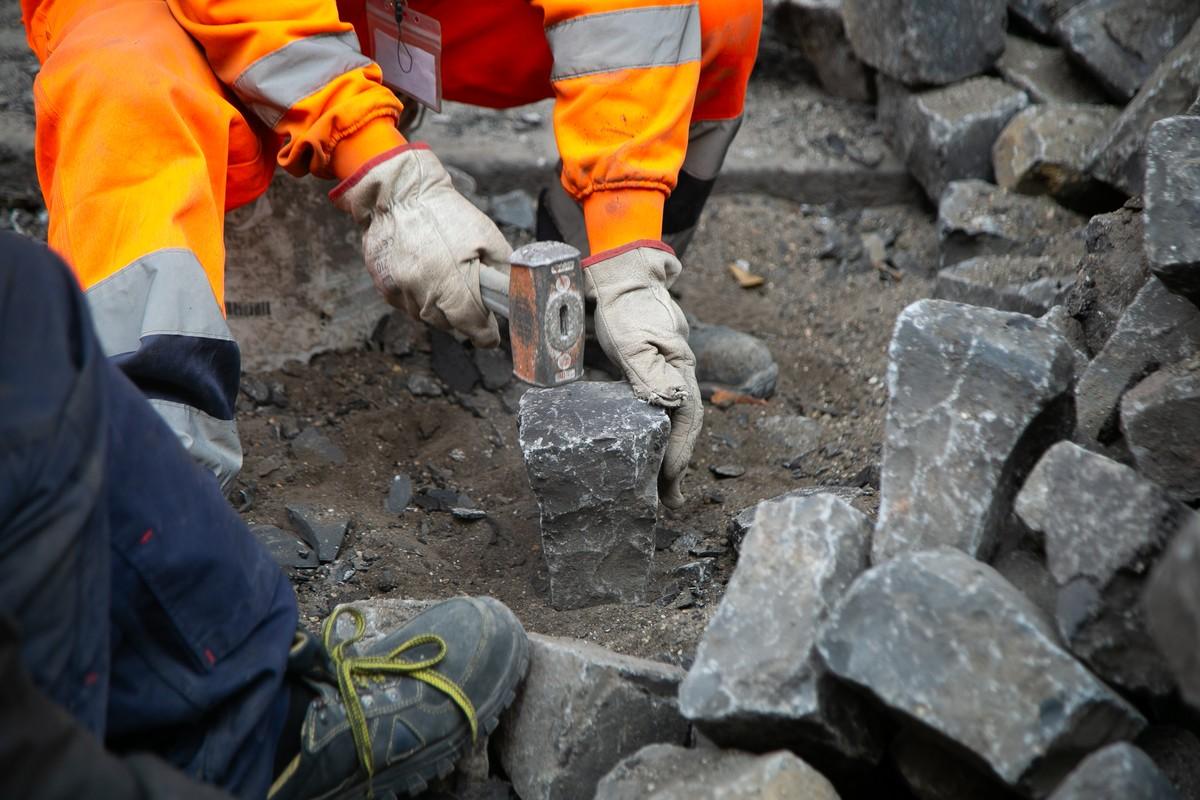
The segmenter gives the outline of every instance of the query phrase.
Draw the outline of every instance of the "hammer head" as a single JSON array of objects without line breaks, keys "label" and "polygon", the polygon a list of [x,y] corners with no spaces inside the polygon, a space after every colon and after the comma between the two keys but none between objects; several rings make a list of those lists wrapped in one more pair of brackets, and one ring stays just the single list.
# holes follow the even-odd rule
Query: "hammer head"
[{"label": "hammer head", "polygon": [[582,377],[585,328],[583,277],[579,251],[569,245],[556,242],[536,242],[521,247],[512,254],[509,281],[509,327],[515,375],[522,380],[537,387],[553,387],[574,381]]}]

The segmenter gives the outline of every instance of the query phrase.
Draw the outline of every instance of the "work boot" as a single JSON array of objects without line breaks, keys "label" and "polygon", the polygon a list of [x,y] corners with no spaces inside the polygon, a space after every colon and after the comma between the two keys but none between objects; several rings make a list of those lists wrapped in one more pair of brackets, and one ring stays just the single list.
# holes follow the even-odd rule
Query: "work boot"
[{"label": "work boot", "polygon": [[[301,750],[277,778],[268,795],[271,800],[324,800],[407,797],[423,792],[431,780],[447,776],[476,739],[493,731],[503,710],[511,704],[529,663],[529,644],[521,624],[507,607],[495,599],[461,597],[439,603],[367,647],[358,646],[367,630],[363,614],[352,607],[340,607],[325,623],[322,634],[329,661],[315,659],[304,680],[317,696],[310,704],[301,728]],[[338,618],[348,618],[355,625],[352,635],[339,639],[336,633]],[[333,675],[328,677],[323,666],[327,663]]]}]

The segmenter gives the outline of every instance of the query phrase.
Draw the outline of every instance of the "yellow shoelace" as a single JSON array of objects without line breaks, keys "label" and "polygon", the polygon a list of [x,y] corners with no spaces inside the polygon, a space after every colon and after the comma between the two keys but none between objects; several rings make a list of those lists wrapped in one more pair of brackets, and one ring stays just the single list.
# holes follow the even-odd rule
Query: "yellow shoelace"
[{"label": "yellow shoelace", "polygon": [[[325,622],[323,630],[324,644],[332,659],[359,758],[367,772],[369,788],[374,769],[370,734],[356,684],[372,676],[403,674],[426,683],[447,695],[466,715],[474,742],[477,735],[477,717],[472,703],[463,690],[454,681],[431,669],[444,659],[448,650],[446,643],[441,637],[430,634],[420,635],[407,640],[383,656],[351,656],[346,654],[346,649],[360,640],[365,632],[365,620],[361,612],[351,607],[344,607],[336,610]],[[353,635],[336,643],[332,641],[337,619],[344,614],[349,615],[354,620],[355,630]],[[435,656],[419,661],[407,661],[400,657],[404,652],[426,644],[436,644],[439,648]]]}]

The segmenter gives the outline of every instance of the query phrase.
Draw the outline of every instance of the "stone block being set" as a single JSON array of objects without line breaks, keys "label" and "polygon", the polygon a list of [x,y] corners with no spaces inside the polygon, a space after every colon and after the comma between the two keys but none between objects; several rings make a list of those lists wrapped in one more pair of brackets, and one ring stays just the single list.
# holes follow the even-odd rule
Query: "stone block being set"
[{"label": "stone block being set", "polygon": [[1054,31],[1054,27],[1059,18],[1084,0],[1008,0],[1009,9],[1012,14],[1043,36],[1050,36]]},{"label": "stone block being set", "polygon": [[648,745],[658,743],[682,745],[689,739],[690,725],[678,713],[675,697],[684,672],[677,667],[618,654],[586,642],[530,634],[531,658],[529,672],[512,708],[503,716],[496,737],[501,762],[521,800],[573,800],[592,796],[598,781],[622,760]]},{"label": "stone block being set", "polygon": [[1176,499],[1188,503],[1200,501],[1200,358],[1193,358],[1153,373],[1124,395],[1121,402],[1121,428],[1128,447],[1141,473],[1165,488]]},{"label": "stone block being set", "polygon": [[1029,104],[1028,96],[1000,79],[987,77],[974,78],[951,86],[915,92],[883,75],[878,81],[878,117],[898,154],[932,200],[937,200],[951,181],[974,178],[989,179],[992,174],[992,145],[1010,119]]},{"label": "stone block being set", "polygon": [[680,711],[719,745],[762,751],[784,746],[823,763],[877,762],[882,752],[867,709],[826,672],[815,652],[816,637],[830,610],[867,563],[872,523],[864,515],[833,495],[820,495],[804,498],[787,498],[761,504],[725,593],[700,642],[693,665],[679,690]]},{"label": "stone block being set", "polygon": [[842,0],[847,35],[858,57],[888,76],[909,85],[945,85],[983,73],[991,67],[1005,48],[1006,0]]},{"label": "stone block being set", "polygon": [[1178,533],[1152,572],[1144,598],[1144,608],[1150,633],[1173,675],[1183,697],[1193,708],[1200,709],[1200,649],[1195,645],[1200,639],[1200,531],[1200,523],[1192,522]]},{"label": "stone block being set", "polygon": [[1125,800],[1183,800],[1172,784],[1147,755],[1135,746],[1123,742],[1110,745],[1092,753],[1079,764],[1050,796],[1049,800],[1099,800],[1104,797]]},{"label": "stone block being set", "polygon": [[1200,89],[1200,21],[1196,21],[1186,36],[1160,63],[1097,146],[1092,171],[1094,176],[1130,195],[1140,194],[1143,190],[1145,169],[1145,142],[1151,127],[1158,120],[1185,113],[1195,100]]},{"label": "stone block being set", "polygon": [[1094,216],[1089,221],[1084,232],[1085,253],[1078,264],[1076,280],[1065,302],[1066,310],[1081,326],[1089,355],[1100,352],[1125,311],[1151,276],[1143,245],[1143,226],[1141,206],[1131,202],[1123,208],[1111,213]]},{"label": "stone block being set", "polygon": [[1037,464],[1018,496],[1015,507],[1021,520],[1044,539],[1047,565],[1058,587],[1056,625],[1067,647],[1108,683],[1143,696],[1167,695],[1173,682],[1150,638],[1138,603],[1150,564],[1182,524],[1196,516],[1157,485],[1122,464],[1065,441],[1054,445]]},{"label": "stone block being set", "polygon": [[1146,168],[1144,192],[1145,248],[1152,271],[1170,289],[1200,304],[1200,116],[1179,116],[1158,121],[1152,127],[1146,144]]},{"label": "stone block being set", "polygon": [[776,9],[777,24],[786,38],[796,43],[807,61],[813,66],[820,84],[829,94],[861,102],[869,102],[873,97],[873,71],[856,56],[846,36],[843,18],[843,0],[783,0]]},{"label": "stone block being set", "polygon": [[984,255],[1035,255],[1052,254],[1058,241],[1070,236],[1085,223],[1084,218],[1060,206],[1049,198],[1021,195],[980,180],[966,180],[951,183],[939,201],[937,223],[939,238],[940,266],[944,268],[973,257]]},{"label": "stone block being set", "polygon": [[1120,438],[1119,407],[1122,397],[1139,379],[1160,365],[1177,363],[1200,350],[1200,309],[1184,298],[1171,292],[1157,278],[1152,278],[1143,287],[1125,311],[1107,342],[1081,375],[1076,390],[1077,429],[1076,441],[1086,445],[1109,445]]},{"label": "stone block being set", "polygon": [[996,69],[1003,78],[1022,90],[1036,103],[1059,103],[1102,104],[1107,102],[1107,98],[1086,75],[1082,75],[1069,61],[1061,49],[1018,36],[1008,35],[1005,51],[996,64]]},{"label": "stone block being set", "polygon": [[838,800],[838,795],[827,779],[792,753],[783,751],[759,755],[729,750],[691,749],[668,745],[649,745],[618,764],[599,784],[594,800],[761,800],[793,798],[797,800]]},{"label": "stone block being set", "polygon": [[657,516],[657,477],[671,426],[665,410],[635,399],[629,385],[622,382],[577,382],[562,387],[527,391],[519,402],[519,439],[532,489],[539,503],[543,552],[549,572],[551,605],[561,610],[613,602],[635,603],[645,599],[654,550],[654,532]]},{"label": "stone block being set", "polygon": [[1085,67],[1113,97],[1123,103],[1132,98],[1160,61],[1187,33],[1200,14],[1200,5],[1193,0],[1084,0],[1059,19],[1055,27],[1057,39],[1076,61]]},{"label": "stone block being set", "polygon": [[1146,723],[1139,713],[1063,650],[1033,605],[991,568],[952,548],[939,548],[900,556],[859,576],[826,625],[819,639],[820,654],[831,672],[859,687],[899,718],[959,752],[963,750],[1005,784],[1027,795],[1044,798],[1085,753],[1101,745],[1134,737]]},{"label": "stone block being set", "polygon": [[1070,398],[1075,356],[1067,340],[1050,325],[1028,316],[937,300],[922,300],[907,307],[898,317],[889,349],[888,385],[889,397],[881,475],[881,506],[872,549],[872,563],[879,564],[907,551],[950,545],[976,558],[988,559],[1009,527],[1012,501],[1024,477],[1045,449],[1068,433],[1072,420]]},{"label": "stone block being set", "polygon": [[1074,282],[1074,270],[1053,258],[1033,256],[1007,256],[1001,255],[972,258],[942,270],[938,274],[933,297],[956,302],[1037,316],[1041,316],[1062,300]]},{"label": "stone block being set", "polygon": [[1048,195],[1070,207],[1087,206],[1103,188],[1088,172],[1096,142],[1105,134],[1120,112],[1112,106],[1072,104],[1041,104],[1024,110],[1013,118],[996,139],[991,153],[997,185],[1023,194]]}]

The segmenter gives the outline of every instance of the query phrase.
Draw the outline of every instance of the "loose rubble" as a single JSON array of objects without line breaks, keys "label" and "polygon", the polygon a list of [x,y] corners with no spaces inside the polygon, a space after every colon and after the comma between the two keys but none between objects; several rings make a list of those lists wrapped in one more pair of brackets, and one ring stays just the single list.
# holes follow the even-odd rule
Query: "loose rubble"
[{"label": "loose rubble", "polygon": [[1153,373],[1124,395],[1121,402],[1121,430],[1139,472],[1159,484],[1178,500],[1189,503],[1200,501],[1200,358],[1194,358]]},{"label": "loose rubble", "polygon": [[[1075,69],[1061,49],[1019,36],[1009,35],[1006,40],[1005,52],[997,62],[996,69],[1003,78],[1024,92],[1036,103],[1098,104],[1107,102],[1107,98],[1093,83]],[[1010,2],[1010,10],[1019,14],[1015,2]]]},{"label": "loose rubble", "polygon": [[803,498],[790,497],[759,505],[751,531],[743,544],[738,567],[700,643],[694,663],[679,691],[680,711],[713,740],[723,745],[761,751],[784,746],[824,763],[847,761],[872,763],[879,760],[881,747],[868,712],[855,697],[830,678],[815,653],[815,640],[822,622],[854,578],[866,567],[871,525],[867,517],[834,496],[821,494]]},{"label": "loose rubble", "polygon": [[1025,93],[996,78],[979,77],[944,87],[914,93],[898,82],[881,76],[878,83],[879,97],[878,114],[880,121],[891,134],[891,143],[931,199],[937,201],[951,181],[967,179],[991,179],[993,171],[991,149],[1008,121],[1030,103]]},{"label": "loose rubble", "polygon": [[496,736],[500,761],[522,800],[571,800],[591,796],[601,778],[622,760],[646,745],[658,743],[682,745],[688,740],[689,725],[676,709],[675,690],[684,673],[676,667],[624,656],[584,642],[530,634],[531,660],[529,672],[512,708],[505,715]]},{"label": "loose rubble", "polygon": [[1011,502],[1024,476],[1045,448],[1069,432],[1071,421],[1070,397],[1075,357],[1069,344],[1054,328],[1031,317],[937,300],[923,300],[908,307],[898,318],[889,351],[889,401],[881,478],[881,503],[871,559],[877,565],[903,552],[950,544],[975,557],[988,558],[1010,526]]},{"label": "loose rubble", "polygon": [[1047,197],[1032,197],[1010,192],[981,180],[953,181],[939,200],[937,225],[940,243],[940,266],[944,268],[973,257],[983,255],[1040,255],[1052,253],[1056,240],[1071,236],[1085,221],[1082,217],[1060,206]]},{"label": "loose rubble", "polygon": [[836,675],[859,686],[904,721],[970,753],[1009,786],[1024,793],[1044,797],[1084,754],[1103,743],[1133,738],[1146,723],[1133,707],[1102,684],[1060,646],[1031,603],[992,569],[955,549],[940,548],[905,554],[866,572],[852,585],[821,634],[818,645],[826,666]]},{"label": "loose rubble", "polygon": [[1175,789],[1147,755],[1133,745],[1118,743],[1098,750],[1084,759],[1051,796],[1049,800],[1093,800],[1106,797],[1124,800],[1178,800],[1179,796]]},{"label": "loose rubble", "polygon": [[1146,696],[1168,695],[1173,683],[1147,633],[1139,601],[1149,566],[1174,534],[1195,515],[1157,485],[1137,475],[1134,470],[1066,441],[1053,446],[1035,467],[1016,500],[1016,512],[1031,529],[1044,538],[1047,565],[1058,586],[1056,614],[1057,628],[1067,646],[1102,678],[1119,688]]},{"label": "loose rubble", "polygon": [[1152,573],[1144,598],[1146,616],[1151,635],[1178,683],[1182,696],[1193,708],[1200,709],[1200,650],[1195,645],[1200,632],[1200,554],[1200,523],[1194,522],[1179,532]]},{"label": "loose rubble", "polygon": [[777,752],[759,756],[733,751],[695,750],[669,745],[650,745],[619,763],[599,784],[594,800],[755,800],[792,798],[807,800],[839,800],[833,787],[822,775],[791,753]]},{"label": "loose rubble", "polygon": [[939,272],[934,292],[934,298],[1037,316],[1043,315],[1064,299],[1074,283],[1074,272],[1063,267],[1058,259],[1048,257],[1003,256],[982,256],[966,260]]},{"label": "loose rubble", "polygon": [[1146,145],[1145,210],[1145,249],[1151,268],[1156,276],[1170,289],[1200,303],[1200,239],[1197,235],[1197,226],[1200,219],[1200,117],[1182,116],[1160,120],[1152,126]]}]

